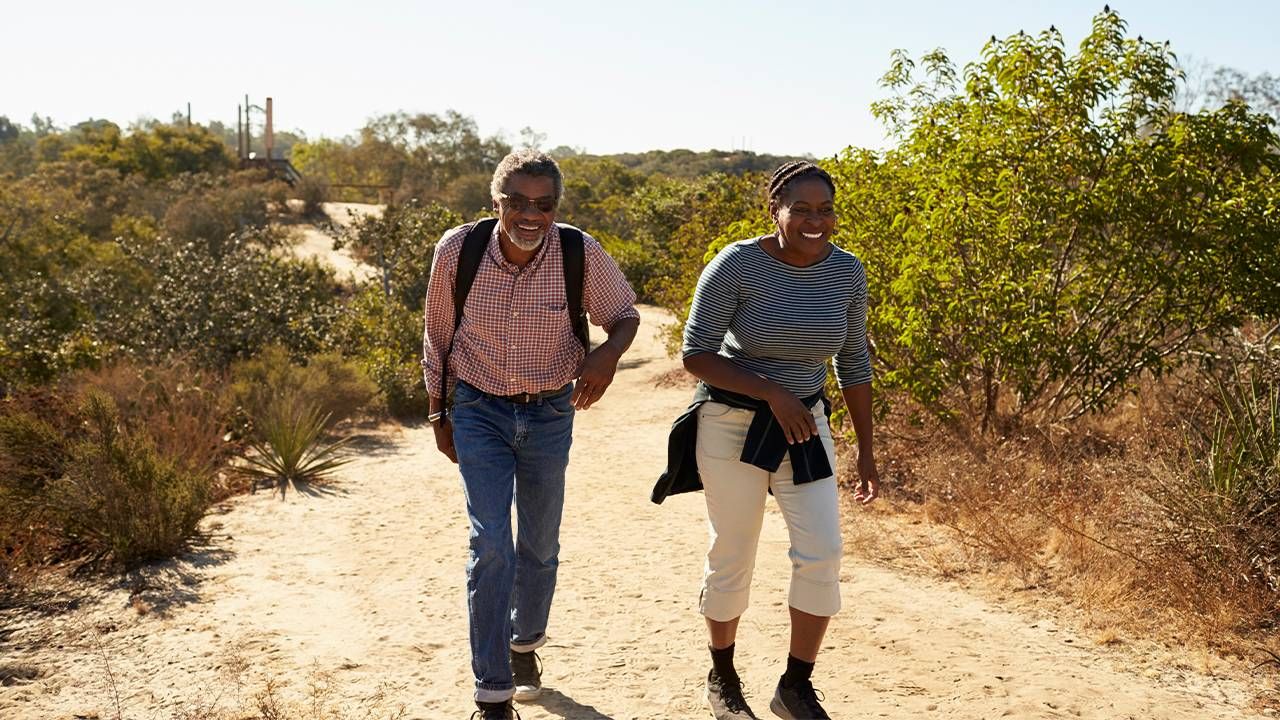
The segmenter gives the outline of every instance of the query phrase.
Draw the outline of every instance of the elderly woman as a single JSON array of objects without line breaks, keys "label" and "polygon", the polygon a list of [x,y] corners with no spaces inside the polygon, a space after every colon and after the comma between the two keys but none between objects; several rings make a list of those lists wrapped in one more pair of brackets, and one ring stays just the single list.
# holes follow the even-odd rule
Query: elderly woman
[{"label": "elderly woman", "polygon": [[840,609],[841,536],[834,450],[823,392],[827,359],[834,357],[835,373],[857,434],[859,484],[854,498],[865,505],[877,496],[879,482],[872,450],[871,372],[866,334],[867,288],[863,266],[854,255],[833,245],[835,184],[829,174],[810,162],[792,162],[777,169],[769,184],[769,211],[777,231],[731,244],[711,261],[698,282],[683,341],[684,366],[701,380],[696,419],[696,462],[707,505],[710,535],[700,607],[709,629],[712,664],[707,683],[707,699],[716,718],[755,718],[745,699],[733,660],[738,622],[746,608],[767,493],[772,492],[788,526],[792,569],[789,597],[791,627],[790,654],[769,708],[779,717],[809,720],[828,717],[809,678],[830,617]]}]

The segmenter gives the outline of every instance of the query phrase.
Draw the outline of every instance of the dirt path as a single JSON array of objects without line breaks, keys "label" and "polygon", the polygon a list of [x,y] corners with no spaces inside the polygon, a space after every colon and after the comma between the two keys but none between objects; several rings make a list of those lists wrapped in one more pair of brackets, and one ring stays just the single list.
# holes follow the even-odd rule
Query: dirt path
[{"label": "dirt path", "polygon": [[[353,256],[348,248],[338,251],[333,250],[334,237],[332,233],[315,225],[301,225],[296,228],[296,241],[290,250],[299,258],[315,258],[333,267],[339,279],[354,282],[364,281],[377,276],[377,268],[362,263]],[[359,203],[325,203],[322,208],[332,223],[342,227],[349,227],[355,218],[368,215],[380,216],[385,206]]]},{"label": "dirt path", "polygon": [[[0,661],[20,677],[0,690],[0,716],[8,720],[116,716],[113,683],[125,718],[165,718],[206,705],[252,707],[268,676],[286,683],[284,697],[324,694],[307,688],[312,669],[332,680],[331,700],[352,707],[384,685],[412,719],[470,718],[471,685],[462,582],[468,532],[455,468],[433,451],[429,428],[403,429],[372,443],[329,493],[273,498],[264,493],[235,499],[229,512],[210,518],[211,546],[185,560],[150,570],[116,587],[97,590],[70,613],[46,614],[27,608],[1,614]],[[544,660],[548,691],[540,702],[519,707],[523,719],[709,718],[700,698],[707,665],[702,621],[696,610],[706,532],[701,496],[678,496],[657,507],[646,498],[664,458],[667,426],[689,397],[688,387],[658,388],[653,380],[674,367],[654,333],[663,316],[644,307],[645,327],[602,405],[579,415],[568,481],[560,580]],[[845,611],[834,621],[815,676],[834,718],[1056,718],[1202,720],[1243,717],[1244,690],[1230,682],[1191,673],[1153,679],[1124,670],[1131,656],[1101,647],[1050,621],[1005,610],[953,587],[867,564],[849,542],[844,573]],[[787,542],[784,524],[771,503],[763,535],[751,607],[740,628],[738,663],[757,711],[765,711],[786,653]],[[847,523],[859,523],[858,511],[846,508]]]}]

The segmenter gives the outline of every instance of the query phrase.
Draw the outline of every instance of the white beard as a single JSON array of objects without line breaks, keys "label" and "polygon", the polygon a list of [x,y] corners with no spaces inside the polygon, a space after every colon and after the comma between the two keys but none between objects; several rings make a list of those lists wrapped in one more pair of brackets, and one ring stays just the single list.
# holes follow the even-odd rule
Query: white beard
[{"label": "white beard", "polygon": [[535,250],[541,245],[546,233],[540,234],[534,241],[526,241],[520,238],[517,232],[507,233],[508,240],[519,249],[523,251],[528,252]]}]

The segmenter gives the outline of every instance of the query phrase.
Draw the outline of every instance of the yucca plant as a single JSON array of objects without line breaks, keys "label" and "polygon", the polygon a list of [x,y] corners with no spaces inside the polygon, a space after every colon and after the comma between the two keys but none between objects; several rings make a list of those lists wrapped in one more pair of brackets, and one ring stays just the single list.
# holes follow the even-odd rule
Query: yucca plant
[{"label": "yucca plant", "polygon": [[251,450],[241,471],[252,479],[255,487],[259,480],[274,481],[283,498],[289,486],[324,480],[335,470],[351,461],[339,455],[352,439],[347,436],[331,442],[324,437],[330,414],[322,411],[316,406],[301,401],[294,396],[282,396],[269,405],[261,418],[256,419],[254,432],[249,444]]},{"label": "yucca plant", "polygon": [[1232,582],[1258,583],[1269,592],[1280,592],[1280,387],[1263,377],[1256,368],[1234,368],[1227,379],[1218,382],[1219,409],[1212,429],[1190,428],[1187,433],[1181,473],[1171,473],[1181,481],[1167,484],[1157,496],[1189,558]]}]

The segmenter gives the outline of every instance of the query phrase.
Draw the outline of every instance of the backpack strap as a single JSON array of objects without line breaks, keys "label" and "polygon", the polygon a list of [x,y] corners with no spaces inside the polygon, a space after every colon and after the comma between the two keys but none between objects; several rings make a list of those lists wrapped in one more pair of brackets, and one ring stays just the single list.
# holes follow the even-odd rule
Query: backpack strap
[{"label": "backpack strap", "polygon": [[[497,223],[497,218],[489,218],[476,222],[468,231],[464,239],[455,274],[453,299],[454,303],[454,335],[460,325],[466,300],[473,284],[489,240]],[[448,399],[448,358],[452,351],[453,337],[451,333],[450,345],[443,358],[442,365],[442,392],[446,393],[446,404],[451,404]]]},{"label": "backpack strap", "polygon": [[564,279],[566,293],[566,304],[573,332],[588,353],[591,349],[587,316],[583,306],[583,292],[585,272],[585,254],[583,233],[575,227],[559,225]]},{"label": "backpack strap", "polygon": [[488,218],[475,223],[467,233],[459,258],[454,281],[454,298],[455,332],[460,325],[466,300],[476,276],[486,248],[498,218]]}]

